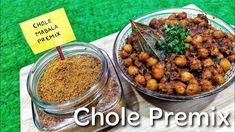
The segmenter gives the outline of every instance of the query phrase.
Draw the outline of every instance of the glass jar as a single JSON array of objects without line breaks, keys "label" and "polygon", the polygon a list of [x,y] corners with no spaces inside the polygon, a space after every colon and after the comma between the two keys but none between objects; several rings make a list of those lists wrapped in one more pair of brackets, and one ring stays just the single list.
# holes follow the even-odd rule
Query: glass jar
[{"label": "glass jar", "polygon": [[[96,57],[101,61],[102,65],[102,70],[96,83],[87,91],[82,95],[74,99],[61,103],[49,103],[41,100],[38,95],[38,82],[50,61],[55,58],[59,58],[59,55],[56,49],[51,50],[40,58],[38,60],[31,69],[28,76],[27,83],[27,89],[32,101],[33,119],[36,126],[39,130],[47,131],[51,131],[69,129],[75,129],[80,126],[76,126],[73,116],[74,112],[77,108],[84,107],[88,108],[95,107],[97,111],[104,113],[104,114],[110,111],[115,111],[119,114],[123,105],[124,107],[123,95],[123,91],[121,83],[117,73],[109,57],[106,52],[98,48],[93,45],[87,43],[77,42],[73,42],[61,46],[61,49],[65,57],[76,55],[92,55]],[[98,126],[90,128],[86,127],[80,127],[79,130],[84,129],[89,130],[99,129],[103,126]],[[88,114],[78,118],[81,120],[89,119],[90,115]]]}]

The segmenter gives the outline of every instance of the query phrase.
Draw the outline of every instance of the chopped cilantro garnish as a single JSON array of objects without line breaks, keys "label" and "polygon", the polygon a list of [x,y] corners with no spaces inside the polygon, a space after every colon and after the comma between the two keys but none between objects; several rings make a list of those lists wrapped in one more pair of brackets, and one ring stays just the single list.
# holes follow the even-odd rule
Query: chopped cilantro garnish
[{"label": "chopped cilantro garnish", "polygon": [[189,49],[189,44],[188,44],[184,42],[185,38],[189,35],[189,33],[187,29],[183,27],[178,24],[174,24],[173,26],[169,27],[166,25],[164,25],[164,32],[163,36],[164,40],[160,41],[159,40],[156,44],[156,48],[160,50],[164,50],[165,54],[168,55],[171,53],[183,54],[188,47]]}]

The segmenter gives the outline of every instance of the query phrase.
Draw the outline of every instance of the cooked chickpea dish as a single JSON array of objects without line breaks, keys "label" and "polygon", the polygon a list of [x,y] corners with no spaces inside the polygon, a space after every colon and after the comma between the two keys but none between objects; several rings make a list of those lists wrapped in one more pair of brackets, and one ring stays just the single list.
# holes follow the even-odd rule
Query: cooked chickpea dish
[{"label": "cooked chickpea dish", "polygon": [[152,29],[157,31],[161,34],[165,33],[164,26],[172,27],[175,23],[188,30],[188,36],[182,40],[190,46],[183,52],[175,53],[170,53],[165,59],[161,60],[147,52],[136,50],[135,45],[139,38],[133,33],[128,36],[124,45],[119,52],[120,57],[123,59],[123,65],[127,68],[127,72],[131,78],[132,77],[135,82],[149,90],[155,91],[163,94],[185,96],[192,96],[203,92],[207,92],[213,89],[215,86],[223,84],[225,81],[224,75],[231,69],[235,59],[235,53],[234,49],[235,35],[230,33],[226,33],[209,25],[208,18],[203,14],[199,14],[194,18],[187,17],[187,13],[183,12],[178,14],[173,13],[167,18],[152,19],[148,25]]}]

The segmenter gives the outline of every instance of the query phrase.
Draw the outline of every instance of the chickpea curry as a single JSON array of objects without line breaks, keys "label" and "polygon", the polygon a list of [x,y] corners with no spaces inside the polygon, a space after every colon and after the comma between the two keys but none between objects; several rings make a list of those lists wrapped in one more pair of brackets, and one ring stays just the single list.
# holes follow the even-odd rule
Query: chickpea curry
[{"label": "chickpea curry", "polygon": [[169,43],[171,42],[165,41],[164,45],[160,43],[156,43],[156,48],[159,49],[164,50],[167,55],[163,60],[145,51],[139,51],[136,46],[140,38],[135,34],[133,33],[128,36],[124,45],[120,50],[119,54],[123,60],[123,65],[127,68],[127,72],[135,81],[137,83],[150,90],[169,95],[193,96],[202,92],[206,92],[212,90],[215,86],[223,84],[225,81],[224,75],[231,69],[235,59],[234,45],[235,39],[235,34],[227,33],[215,28],[209,24],[208,19],[205,14],[199,14],[194,18],[187,17],[187,13],[183,12],[178,14],[173,13],[167,18],[153,18],[147,26],[156,31],[163,36],[168,35],[174,42],[172,47]]}]

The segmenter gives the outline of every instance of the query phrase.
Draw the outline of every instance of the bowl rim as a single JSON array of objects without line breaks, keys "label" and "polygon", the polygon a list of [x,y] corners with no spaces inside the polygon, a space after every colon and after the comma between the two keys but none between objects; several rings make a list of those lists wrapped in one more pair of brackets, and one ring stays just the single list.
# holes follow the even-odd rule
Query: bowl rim
[{"label": "bowl rim", "polygon": [[[210,96],[218,93],[228,87],[235,77],[235,73],[233,72],[231,77],[224,83],[223,84],[216,87],[216,89],[211,90],[211,91],[199,93],[199,94],[191,96],[180,96],[163,94],[153,91],[149,90],[142,86],[136,83],[132,82],[129,78],[125,71],[122,70],[118,63],[118,59],[116,54],[117,42],[120,37],[120,35],[123,31],[127,30],[130,23],[128,23],[120,30],[116,38],[115,39],[113,47],[113,57],[114,63],[119,72],[120,70],[121,72],[120,73],[123,78],[129,83],[139,91],[147,95],[160,99],[170,101],[184,101],[198,99]],[[152,15],[158,14],[162,12],[174,10],[181,10],[186,12],[189,11],[193,11],[198,13],[196,14],[204,14],[208,17],[213,18],[213,20],[217,21],[221,24],[226,27],[226,29],[233,33],[235,32],[231,25],[225,22],[221,19],[220,18],[210,14],[197,9],[187,8],[167,8],[165,9],[157,10],[146,14],[136,18],[134,21],[138,21]],[[234,63],[232,66],[233,68],[235,65]]]}]

